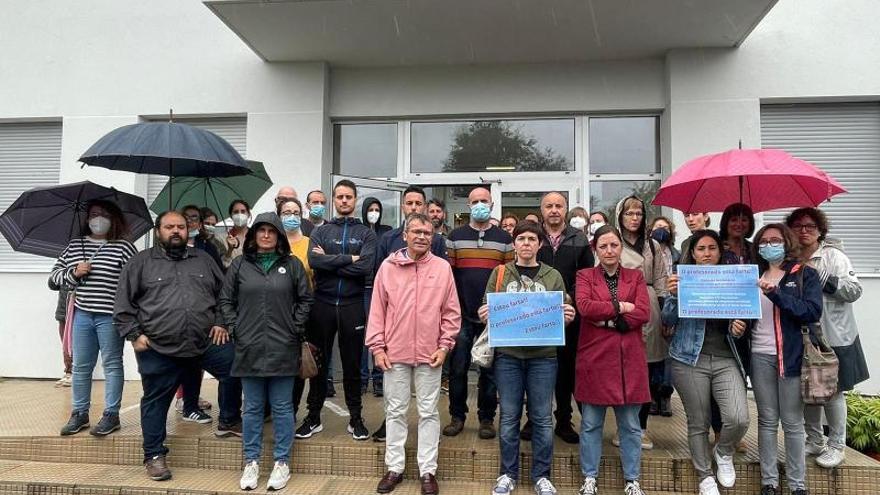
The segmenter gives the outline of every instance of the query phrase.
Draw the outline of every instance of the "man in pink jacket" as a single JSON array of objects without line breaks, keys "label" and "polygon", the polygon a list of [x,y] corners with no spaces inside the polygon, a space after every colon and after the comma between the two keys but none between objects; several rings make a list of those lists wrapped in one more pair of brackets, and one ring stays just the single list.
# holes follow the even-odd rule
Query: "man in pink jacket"
[{"label": "man in pink jacket", "polygon": [[389,493],[400,483],[404,471],[407,424],[406,416],[411,394],[411,381],[415,383],[416,399],[419,416],[418,437],[418,459],[422,495],[436,495],[439,491],[435,477],[436,473],[440,430],[438,403],[443,362],[452,349],[460,327],[461,314],[453,276],[449,263],[430,252],[433,229],[430,219],[423,214],[414,213],[407,218],[403,235],[407,247],[391,254],[380,266],[373,283],[373,296],[365,342],[373,354],[376,365],[384,371],[384,397],[387,428],[385,461],[388,471],[378,484],[377,493]]}]

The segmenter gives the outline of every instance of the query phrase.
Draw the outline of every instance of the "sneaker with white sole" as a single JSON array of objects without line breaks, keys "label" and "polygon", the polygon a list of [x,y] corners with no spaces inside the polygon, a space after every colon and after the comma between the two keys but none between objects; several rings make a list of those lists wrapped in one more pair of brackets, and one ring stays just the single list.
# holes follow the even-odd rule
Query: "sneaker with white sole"
[{"label": "sneaker with white sole", "polygon": [[71,387],[72,383],[72,377],[71,373],[65,373],[62,378],[61,378],[56,382],[55,386],[58,387]]},{"label": "sneaker with white sole", "polygon": [[212,422],[212,417],[201,410],[197,410],[186,414],[184,414],[182,418],[185,421],[189,422],[193,422],[201,424],[208,424]]},{"label": "sneaker with white sole", "polygon": [[500,476],[496,479],[496,483],[492,491],[492,495],[507,495],[511,494],[514,490],[516,486],[516,480],[505,474]]},{"label": "sneaker with white sole", "polygon": [[699,495],[720,495],[718,487],[714,478],[710,476],[701,481],[699,485]]},{"label": "sneaker with white sole", "polygon": [[347,430],[352,436],[354,440],[362,441],[369,439],[370,434],[365,425],[362,418],[352,418],[349,423]]},{"label": "sneaker with white sole", "polygon": [[267,484],[267,490],[281,490],[286,486],[290,478],[290,473],[288,464],[285,462],[276,461]]},{"label": "sneaker with white sole", "polygon": [[246,464],[240,479],[240,488],[243,490],[252,490],[257,488],[259,477],[259,464],[255,461],[251,461]]},{"label": "sneaker with white sole", "polygon": [[806,455],[819,456],[823,454],[826,450],[826,446],[822,443],[817,443],[808,441],[805,447],[805,451]]},{"label": "sneaker with white sole", "polygon": [[638,481],[634,480],[635,481],[628,481],[624,488],[624,495],[646,495],[644,491],[642,490]]},{"label": "sneaker with white sole", "polygon": [[823,468],[829,469],[839,466],[845,459],[845,454],[843,449],[839,449],[832,447],[828,447],[821,455],[816,458],[816,463]]},{"label": "sneaker with white sole", "polygon": [[597,495],[598,491],[597,482],[595,478],[589,477],[585,477],[584,481],[583,483],[578,491],[578,495]]},{"label": "sneaker with white sole", "polygon": [[723,456],[719,454],[717,447],[712,451],[717,465],[717,472],[716,470],[717,481],[722,487],[729,488],[734,486],[736,479],[736,474],[732,455],[728,456]]},{"label": "sneaker with white sole", "polygon": [[557,491],[553,484],[545,477],[539,478],[534,487],[535,495],[556,495]]},{"label": "sneaker with white sole", "polygon": [[300,426],[295,432],[295,438],[306,439],[324,430],[320,419],[318,419],[307,416]]}]

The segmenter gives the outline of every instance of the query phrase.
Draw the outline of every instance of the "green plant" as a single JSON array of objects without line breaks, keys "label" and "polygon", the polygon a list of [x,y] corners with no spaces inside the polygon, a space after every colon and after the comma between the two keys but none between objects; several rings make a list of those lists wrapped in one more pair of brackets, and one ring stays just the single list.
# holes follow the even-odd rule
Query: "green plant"
[{"label": "green plant", "polygon": [[880,452],[880,398],[874,397],[869,397],[854,393],[846,394],[847,412],[847,443],[852,447],[863,452]]}]

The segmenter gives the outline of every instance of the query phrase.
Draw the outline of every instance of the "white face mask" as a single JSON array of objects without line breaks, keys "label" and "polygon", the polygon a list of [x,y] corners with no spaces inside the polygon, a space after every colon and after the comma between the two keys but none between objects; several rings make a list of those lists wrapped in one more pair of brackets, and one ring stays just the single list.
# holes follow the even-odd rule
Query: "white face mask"
[{"label": "white face mask", "polygon": [[578,230],[582,230],[586,225],[587,221],[583,217],[577,216],[573,216],[569,222],[570,226]]},{"label": "white face mask", "polygon": [[104,235],[108,233],[111,226],[111,222],[108,218],[99,216],[89,219],[89,227],[92,233],[96,235]]},{"label": "white face mask", "polygon": [[592,223],[589,228],[590,234],[594,235],[596,231],[600,228],[606,224],[603,222],[595,222],[597,223]]},{"label": "white face mask", "polygon": [[249,215],[242,213],[234,214],[231,216],[233,224],[237,227],[246,227],[249,217]]},{"label": "white face mask", "polygon": [[208,237],[212,236],[215,234],[216,228],[214,225],[205,224],[203,227]]},{"label": "white face mask", "polygon": [[372,224],[376,224],[379,220],[380,216],[380,212],[376,211],[369,211],[366,216],[367,218],[368,223]]}]

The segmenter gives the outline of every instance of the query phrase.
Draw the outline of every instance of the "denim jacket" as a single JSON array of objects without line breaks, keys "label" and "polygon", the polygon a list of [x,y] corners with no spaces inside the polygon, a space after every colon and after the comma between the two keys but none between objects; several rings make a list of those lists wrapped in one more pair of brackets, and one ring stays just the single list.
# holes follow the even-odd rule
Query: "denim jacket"
[{"label": "denim jacket", "polygon": [[[662,320],[665,326],[676,327],[669,348],[669,357],[690,366],[695,366],[699,358],[704,343],[706,319],[685,318],[679,319],[678,314],[678,297],[666,297],[662,313]],[[733,335],[729,333],[729,322],[726,339],[742,376],[746,378],[746,370],[736,344]]]}]

